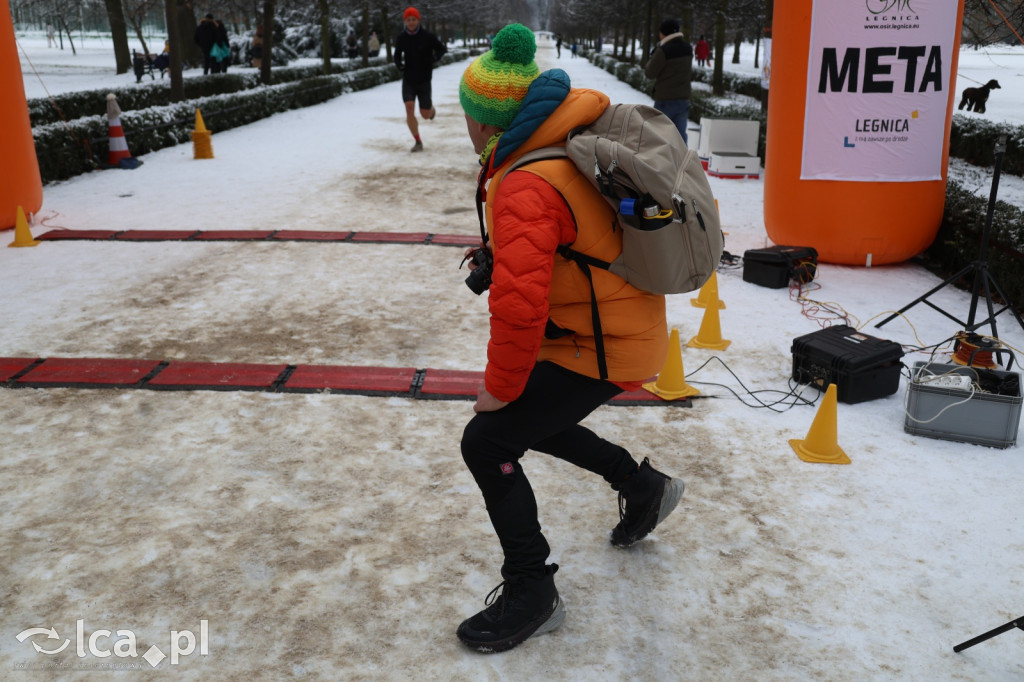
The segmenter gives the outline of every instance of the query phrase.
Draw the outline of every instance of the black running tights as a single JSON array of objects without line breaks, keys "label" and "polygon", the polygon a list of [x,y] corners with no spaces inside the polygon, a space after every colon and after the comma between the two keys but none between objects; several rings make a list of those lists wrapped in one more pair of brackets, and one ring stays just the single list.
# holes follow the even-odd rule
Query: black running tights
[{"label": "black running tights", "polygon": [[482,492],[488,513],[504,553],[503,573],[506,577],[517,575],[542,576],[550,549],[541,532],[534,494],[519,459],[530,449],[555,456],[601,476],[610,484],[622,481],[638,467],[626,449],[601,438],[578,423],[595,409],[619,393],[622,389],[609,382],[583,376],[549,362],[542,362],[535,366],[520,397],[500,410],[476,414],[466,427],[461,444],[463,458]]}]

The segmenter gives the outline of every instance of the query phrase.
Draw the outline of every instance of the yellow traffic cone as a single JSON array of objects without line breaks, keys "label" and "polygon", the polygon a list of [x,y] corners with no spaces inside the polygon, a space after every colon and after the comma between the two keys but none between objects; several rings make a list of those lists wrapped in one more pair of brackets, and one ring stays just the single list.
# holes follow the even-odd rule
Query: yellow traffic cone
[{"label": "yellow traffic cone", "polygon": [[195,119],[195,129],[191,134],[191,138],[193,142],[194,159],[214,159],[212,147],[211,133],[206,128],[200,111],[197,107]]},{"label": "yellow traffic cone", "polygon": [[15,236],[15,240],[8,244],[8,247],[30,247],[38,245],[40,242],[34,239],[32,235],[22,206],[18,205],[16,211]]},{"label": "yellow traffic cone", "polygon": [[835,384],[830,384],[827,389],[822,403],[804,440],[794,439],[788,441],[796,453],[803,461],[815,463],[848,464],[852,462],[839,446],[837,440],[837,389]]},{"label": "yellow traffic cone", "polygon": [[699,394],[699,391],[686,383],[683,367],[678,330],[673,328],[670,336],[668,352],[664,366],[654,382],[642,383],[642,388],[665,400],[674,400]]},{"label": "yellow traffic cone", "polygon": [[687,343],[688,347],[720,350],[724,350],[731,344],[731,340],[724,340],[721,335],[721,331],[718,307],[710,304],[706,308],[698,334]]},{"label": "yellow traffic cone", "polygon": [[698,297],[691,299],[691,305],[700,308],[705,308],[710,305],[714,305],[720,309],[726,308],[725,303],[719,299],[718,294],[717,277],[717,273],[712,273],[712,275],[700,289]]}]

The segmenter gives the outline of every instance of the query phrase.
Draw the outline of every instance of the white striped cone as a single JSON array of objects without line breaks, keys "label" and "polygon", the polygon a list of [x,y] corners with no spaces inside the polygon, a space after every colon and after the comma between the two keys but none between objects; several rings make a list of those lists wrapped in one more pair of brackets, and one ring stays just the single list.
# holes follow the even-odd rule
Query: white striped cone
[{"label": "white striped cone", "polygon": [[125,138],[120,118],[120,110],[112,93],[107,96],[108,102],[109,148],[108,161],[108,165],[113,166],[119,165],[122,159],[128,159],[132,158]]}]

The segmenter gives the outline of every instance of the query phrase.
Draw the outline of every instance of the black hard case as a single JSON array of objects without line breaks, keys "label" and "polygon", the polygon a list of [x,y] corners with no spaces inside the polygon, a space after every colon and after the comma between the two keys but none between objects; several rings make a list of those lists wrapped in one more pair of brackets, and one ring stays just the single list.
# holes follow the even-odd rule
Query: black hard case
[{"label": "black hard case", "polygon": [[796,338],[792,343],[793,365],[792,379],[799,383],[815,383],[824,390],[830,382],[837,385],[837,400],[852,404],[880,398],[893,394],[898,390],[904,352],[898,343],[866,335],[849,326],[841,325],[831,327]]},{"label": "black hard case", "polygon": [[743,280],[751,283],[770,288],[786,288],[791,280],[805,283],[814,280],[817,268],[817,250],[811,247],[777,245],[768,248],[748,250],[744,252]]}]

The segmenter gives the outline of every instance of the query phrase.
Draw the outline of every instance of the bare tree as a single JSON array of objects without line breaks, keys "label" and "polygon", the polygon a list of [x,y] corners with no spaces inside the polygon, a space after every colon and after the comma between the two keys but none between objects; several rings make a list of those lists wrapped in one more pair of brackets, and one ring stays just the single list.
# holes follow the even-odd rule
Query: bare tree
[{"label": "bare tree", "polygon": [[148,59],[151,53],[144,34],[144,27],[148,18],[157,11],[163,11],[163,5],[156,0],[123,0],[122,4],[126,21],[132,28],[141,44],[143,52]]},{"label": "bare tree", "polygon": [[169,54],[169,73],[171,101],[180,101],[184,99],[184,93],[182,71],[182,61],[180,32],[178,20],[179,14],[178,0],[165,0],[165,18],[168,32]]},{"label": "bare tree", "polygon": [[127,36],[127,28],[123,9],[121,5],[121,0],[104,0],[112,37],[117,74],[127,73],[132,67],[132,61]]},{"label": "bare tree", "polygon": [[272,58],[275,0],[264,0],[262,21],[263,31],[263,44],[262,48],[263,52],[260,69],[260,81],[268,86],[271,82],[271,64]]}]

